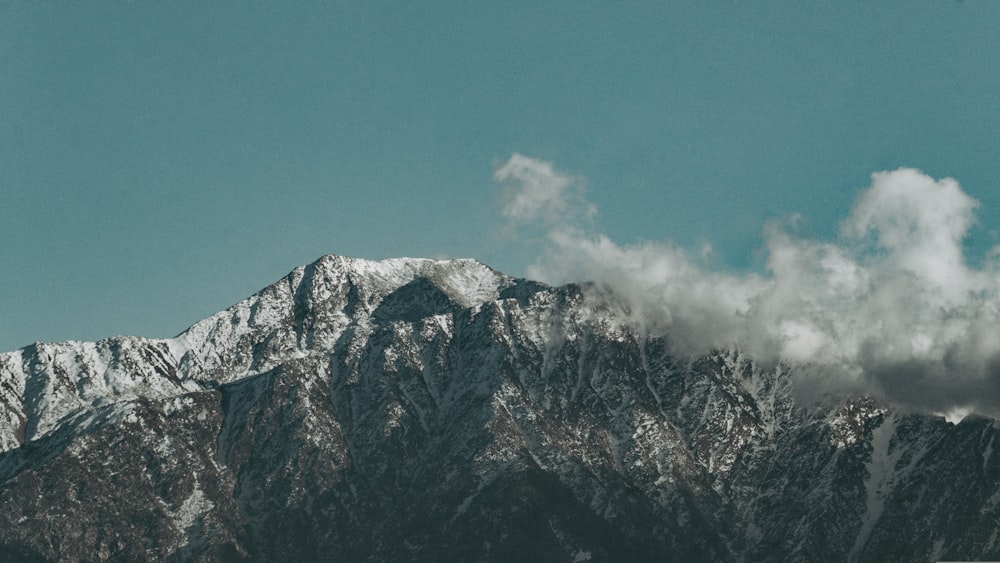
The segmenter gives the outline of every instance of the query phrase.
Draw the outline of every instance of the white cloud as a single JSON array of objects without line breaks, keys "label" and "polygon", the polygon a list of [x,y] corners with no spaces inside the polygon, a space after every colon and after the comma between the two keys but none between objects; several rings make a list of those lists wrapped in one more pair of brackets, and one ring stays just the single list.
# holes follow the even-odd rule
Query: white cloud
[{"label": "white cloud", "polygon": [[859,237],[874,235],[877,246],[887,251],[893,267],[910,272],[954,297],[973,287],[969,272],[965,267],[961,244],[969,229],[975,222],[974,212],[979,204],[963,192],[955,180],[948,178],[936,181],[914,169],[901,168],[895,171],[872,174],[872,186],[862,194],[842,228],[848,236]]},{"label": "white cloud", "polygon": [[506,163],[495,171],[494,176],[495,180],[510,187],[505,192],[504,216],[516,224],[540,219],[547,222],[564,222],[581,217],[591,217],[595,211],[594,207],[585,201],[582,196],[582,188],[579,182],[564,174],[556,172],[553,164],[514,153]]},{"label": "white cloud", "polygon": [[1000,279],[996,267],[969,268],[961,244],[975,220],[976,202],[952,179],[935,180],[912,168],[876,173],[842,224],[840,240],[829,242],[802,239],[790,231],[790,223],[771,222],[764,227],[768,274],[737,276],[709,269],[702,258],[668,242],[621,245],[581,223],[578,218],[592,216],[596,210],[575,188],[579,182],[546,162],[515,154],[495,175],[509,194],[504,213],[514,227],[535,221],[547,230],[546,248],[528,274],[546,282],[593,281],[609,289],[627,303],[631,321],[647,330],[666,332],[679,353],[699,354],[713,348],[738,346],[762,359],[811,364],[816,376],[804,384],[856,389],[860,387],[903,405],[944,412],[969,409],[990,414],[1000,414]]}]

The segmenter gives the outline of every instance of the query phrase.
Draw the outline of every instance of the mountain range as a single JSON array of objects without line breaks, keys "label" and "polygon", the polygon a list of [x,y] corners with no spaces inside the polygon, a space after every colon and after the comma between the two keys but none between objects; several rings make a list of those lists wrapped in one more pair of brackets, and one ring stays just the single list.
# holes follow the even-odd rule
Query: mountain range
[{"label": "mountain range", "polygon": [[635,328],[611,289],[585,284],[554,286],[506,276],[475,260],[392,259],[377,262],[330,255],[295,270],[271,286],[169,339],[117,337],[95,342],[38,343],[0,356],[0,561],[914,561],[1000,559],[1000,456],[992,456],[1000,425],[987,417],[969,416],[957,424],[927,413],[904,411],[867,394],[806,401],[796,391],[796,378],[809,364],[760,363],[735,348],[692,357],[675,352],[669,336]]}]

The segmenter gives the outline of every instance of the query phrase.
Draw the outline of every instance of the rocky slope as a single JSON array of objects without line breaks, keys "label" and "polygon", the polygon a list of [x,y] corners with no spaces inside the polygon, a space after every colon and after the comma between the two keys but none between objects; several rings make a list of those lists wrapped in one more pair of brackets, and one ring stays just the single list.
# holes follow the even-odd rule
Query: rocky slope
[{"label": "rocky slope", "polygon": [[901,412],[867,397],[856,397],[826,405],[798,405],[791,384],[794,367],[757,365],[734,350],[691,360],[672,356],[666,340],[633,331],[610,299],[580,286],[550,287],[504,276],[475,261],[388,260],[377,263],[328,255],[170,340],[119,337],[95,343],[36,344],[0,357],[0,559],[15,561],[298,561],[475,560],[895,561],[1000,559],[1000,457],[992,455],[1000,425],[987,418],[968,418],[956,426],[938,417]]}]

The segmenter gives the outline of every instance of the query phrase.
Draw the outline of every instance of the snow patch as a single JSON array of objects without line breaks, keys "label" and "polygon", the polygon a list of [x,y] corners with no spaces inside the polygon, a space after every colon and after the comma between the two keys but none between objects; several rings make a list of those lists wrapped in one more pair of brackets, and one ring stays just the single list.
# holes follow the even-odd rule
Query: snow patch
[{"label": "snow patch", "polygon": [[865,488],[867,493],[866,510],[858,536],[848,556],[848,560],[854,561],[867,542],[875,526],[882,515],[886,498],[890,495],[896,480],[896,466],[903,452],[901,447],[892,452],[892,441],[895,431],[895,423],[894,414],[888,413],[880,425],[873,431],[871,441],[872,453],[866,468],[868,476],[865,481]]},{"label": "snow patch", "polygon": [[401,427],[401,419],[406,411],[398,402],[394,401],[387,406],[387,420],[383,428],[383,435],[387,437],[391,435],[394,429]]},{"label": "snow patch", "polygon": [[204,493],[201,489],[198,481],[195,479],[191,494],[187,497],[179,508],[175,511],[167,510],[177,529],[184,531],[187,537],[187,543],[190,543],[198,533],[197,524],[205,518],[210,511],[214,508],[214,504]]}]

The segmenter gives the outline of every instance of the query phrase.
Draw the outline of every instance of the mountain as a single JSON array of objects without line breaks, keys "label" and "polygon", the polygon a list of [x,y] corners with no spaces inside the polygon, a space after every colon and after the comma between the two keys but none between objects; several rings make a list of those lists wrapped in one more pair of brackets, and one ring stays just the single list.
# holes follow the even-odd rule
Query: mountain
[{"label": "mountain", "polygon": [[607,561],[910,561],[1000,559],[1000,456],[992,456],[1000,425],[988,418],[969,417],[956,425],[934,416],[904,412],[865,395],[806,405],[794,392],[794,375],[810,366],[762,365],[734,350],[693,358],[674,355],[667,337],[637,332],[608,293],[582,284],[553,287],[504,275],[474,260],[361,260],[328,255],[169,340],[117,337],[94,343],[35,344],[0,356],[0,561]]}]

